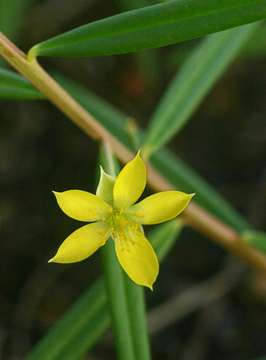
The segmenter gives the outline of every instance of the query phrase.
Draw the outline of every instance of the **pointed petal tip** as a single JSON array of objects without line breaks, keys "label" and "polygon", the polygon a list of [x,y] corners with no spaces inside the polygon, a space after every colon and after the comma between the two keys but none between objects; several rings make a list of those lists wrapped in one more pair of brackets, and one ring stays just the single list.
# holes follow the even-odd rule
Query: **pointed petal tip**
[{"label": "pointed petal tip", "polygon": [[55,257],[51,258],[48,260],[48,263],[52,263],[55,262]]},{"label": "pointed petal tip", "polygon": [[152,283],[147,283],[149,282],[143,283],[142,282],[142,286],[147,287],[149,290],[154,291],[154,283],[156,282],[158,274],[157,275],[155,279],[154,279]]},{"label": "pointed petal tip", "polygon": [[115,177],[106,172],[102,166],[100,165],[99,164],[100,168],[100,175],[101,177],[104,176],[111,179],[115,179],[113,178]]},{"label": "pointed petal tip", "polygon": [[53,195],[54,195],[57,202],[59,204],[61,198],[61,194],[63,193],[56,191],[52,191]]},{"label": "pointed petal tip", "polygon": [[100,169],[100,173],[103,174],[101,173],[105,173],[105,171],[103,167],[101,166],[103,165],[99,165]]},{"label": "pointed petal tip", "polygon": [[147,172],[145,163],[142,158],[139,150],[135,156],[124,166],[118,175],[115,182],[113,191],[114,203],[116,207],[121,209],[125,209],[132,205],[139,199],[145,188],[146,184]]},{"label": "pointed petal tip", "polygon": [[193,198],[196,194],[197,193],[190,193],[185,195],[187,195],[187,204],[189,204],[189,203]]}]

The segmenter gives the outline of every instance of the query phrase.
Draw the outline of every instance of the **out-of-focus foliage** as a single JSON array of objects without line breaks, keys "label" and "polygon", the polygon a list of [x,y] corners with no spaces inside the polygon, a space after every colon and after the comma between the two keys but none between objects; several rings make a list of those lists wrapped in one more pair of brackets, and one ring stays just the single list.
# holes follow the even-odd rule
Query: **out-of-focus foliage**
[{"label": "out-of-focus foliage", "polygon": [[0,68],[0,98],[5,99],[22,99],[29,100],[42,99],[45,97],[37,91],[31,84],[20,76],[13,72]]},{"label": "out-of-focus foliage", "polygon": [[30,7],[36,0],[0,0],[0,30],[4,33],[9,37],[14,40],[20,37],[20,32],[24,24],[25,17]]},{"label": "out-of-focus foliage", "polygon": [[147,134],[144,144],[144,152],[152,153],[168,142],[178,132],[179,132],[190,118],[192,113],[214,84],[224,72],[253,33],[259,33],[258,28],[258,23],[247,25],[234,30],[230,30],[213,35],[209,37],[199,46],[194,51],[186,61],[165,93],[149,122]]},{"label": "out-of-focus foliage", "polygon": [[253,246],[259,250],[263,252],[266,252],[266,233],[263,233],[263,232],[247,230],[243,232],[243,237],[247,243]]}]

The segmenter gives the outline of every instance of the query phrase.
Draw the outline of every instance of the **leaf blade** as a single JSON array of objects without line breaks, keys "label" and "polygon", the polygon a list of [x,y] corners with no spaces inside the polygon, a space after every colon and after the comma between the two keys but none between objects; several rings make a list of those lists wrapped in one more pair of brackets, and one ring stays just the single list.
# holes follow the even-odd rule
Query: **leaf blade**
[{"label": "leaf blade", "polygon": [[266,4],[264,0],[221,0],[217,3],[210,0],[173,0],[168,2],[126,12],[82,26],[35,45],[30,51],[30,56],[54,56],[75,57],[120,54],[165,46],[234,27],[266,18]]}]

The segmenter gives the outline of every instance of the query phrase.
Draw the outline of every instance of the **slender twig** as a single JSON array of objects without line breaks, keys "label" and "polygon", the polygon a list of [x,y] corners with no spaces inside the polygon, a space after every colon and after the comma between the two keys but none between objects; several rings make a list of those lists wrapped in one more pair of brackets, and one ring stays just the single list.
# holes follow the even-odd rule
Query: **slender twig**
[{"label": "slender twig", "polygon": [[[0,55],[6,59],[13,67],[23,75],[68,117],[88,135],[96,140],[107,142],[111,145],[113,151],[122,162],[126,162],[133,157],[132,152],[119,141],[109,132],[90,114],[63,89],[39,64],[35,58],[27,56],[10,41],[4,34],[0,33]],[[185,212],[184,215],[186,222],[194,228],[218,243],[257,269],[266,272],[266,257],[261,253],[244,243],[237,232],[194,203],[192,203]],[[150,165],[148,165],[149,174],[148,181],[151,187],[156,190],[172,189],[174,187]]]}]

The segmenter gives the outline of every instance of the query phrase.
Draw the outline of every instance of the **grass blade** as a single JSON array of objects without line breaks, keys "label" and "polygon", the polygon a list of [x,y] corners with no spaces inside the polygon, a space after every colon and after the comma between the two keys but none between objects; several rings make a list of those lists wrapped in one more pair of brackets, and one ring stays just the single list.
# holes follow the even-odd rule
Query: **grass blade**
[{"label": "grass blade", "polygon": [[216,34],[210,36],[199,45],[196,48],[185,62],[165,93],[153,115],[149,123],[143,151],[149,155],[163,146],[183,128],[187,121],[189,121],[193,112],[215,83],[221,76],[236,56],[244,44],[260,25],[256,23],[240,27],[237,29],[223,32]]},{"label": "grass blade", "polygon": [[165,46],[238,26],[266,18],[266,0],[222,0],[218,1],[208,0],[173,0],[165,3],[149,6],[139,9],[130,11],[82,26],[47,40],[36,45],[30,50],[30,57],[41,56],[52,56],[75,57],[120,54],[139,51],[147,49]]}]

